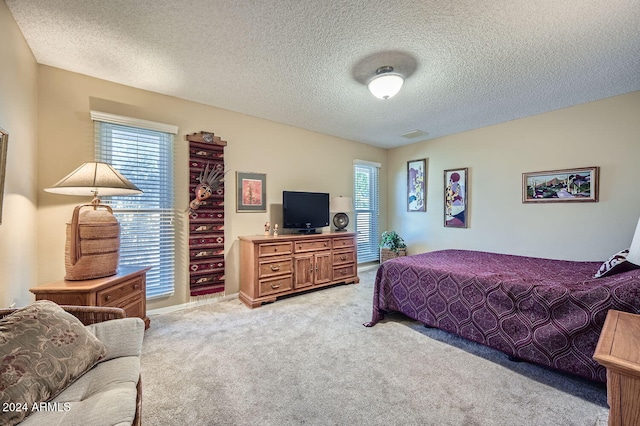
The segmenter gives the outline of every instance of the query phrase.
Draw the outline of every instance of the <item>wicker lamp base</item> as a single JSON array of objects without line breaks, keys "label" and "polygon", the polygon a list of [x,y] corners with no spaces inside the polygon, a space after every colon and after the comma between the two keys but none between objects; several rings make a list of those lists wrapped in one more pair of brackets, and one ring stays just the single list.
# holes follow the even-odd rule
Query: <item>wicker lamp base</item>
[{"label": "wicker lamp base", "polygon": [[[91,204],[75,207],[71,223],[67,224],[66,232],[65,259],[66,280],[84,280],[104,277],[116,274],[119,255],[119,245],[120,227],[109,206],[99,204],[95,205]],[[81,207],[90,207],[90,209],[80,212]]]}]

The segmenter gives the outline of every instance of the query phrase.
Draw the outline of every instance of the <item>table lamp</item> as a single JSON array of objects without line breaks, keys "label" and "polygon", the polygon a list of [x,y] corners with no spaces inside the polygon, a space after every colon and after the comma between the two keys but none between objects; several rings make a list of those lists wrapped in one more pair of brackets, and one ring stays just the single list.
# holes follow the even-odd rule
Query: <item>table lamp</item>
[{"label": "table lamp", "polygon": [[339,232],[341,231],[345,231],[349,221],[348,215],[345,213],[352,211],[353,205],[351,197],[344,197],[340,196],[338,197],[332,197],[330,201],[330,210],[333,212],[338,212],[334,215],[333,222],[334,226],[336,227],[335,231]]},{"label": "table lamp", "polygon": [[[103,277],[116,274],[119,255],[120,228],[110,206],[101,203],[97,195],[131,195],[143,192],[110,165],[102,162],[86,162],[51,187],[43,190],[51,193],[67,195],[94,196],[91,203],[76,206],[73,213],[71,223],[67,223],[65,251],[65,258],[66,280],[83,280]],[[82,212],[79,211],[84,207],[92,207]]]}]

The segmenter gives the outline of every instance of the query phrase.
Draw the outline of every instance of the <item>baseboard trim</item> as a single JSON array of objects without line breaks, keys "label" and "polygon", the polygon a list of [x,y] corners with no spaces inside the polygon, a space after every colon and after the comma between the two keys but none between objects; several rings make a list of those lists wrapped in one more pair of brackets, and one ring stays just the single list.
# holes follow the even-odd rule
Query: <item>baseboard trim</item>
[{"label": "baseboard trim", "polygon": [[220,302],[229,300],[238,299],[238,293],[231,294],[219,297],[213,297],[201,300],[193,301],[182,304],[148,310],[146,315],[153,315],[164,314],[186,309]]},{"label": "baseboard trim", "polygon": [[371,262],[369,263],[365,263],[357,267],[358,272],[365,272],[376,269],[380,266],[380,262]]}]

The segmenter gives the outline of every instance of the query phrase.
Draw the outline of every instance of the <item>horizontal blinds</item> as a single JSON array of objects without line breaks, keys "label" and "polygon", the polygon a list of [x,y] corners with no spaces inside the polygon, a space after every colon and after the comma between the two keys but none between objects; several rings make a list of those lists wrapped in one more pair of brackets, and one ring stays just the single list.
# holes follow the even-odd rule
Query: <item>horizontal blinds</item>
[{"label": "horizontal blinds", "polygon": [[369,262],[379,260],[378,236],[379,198],[379,190],[378,186],[379,168],[374,164],[365,164],[361,163],[354,163],[354,204],[357,238],[358,262]]},{"label": "horizontal blinds", "polygon": [[112,208],[121,228],[121,244],[119,264],[125,266],[151,266],[152,268],[147,274],[147,299],[168,296],[174,294],[175,270],[175,216],[173,182],[173,134],[170,133],[99,121],[95,121],[95,159],[110,164],[144,192],[138,195],[102,197]]}]

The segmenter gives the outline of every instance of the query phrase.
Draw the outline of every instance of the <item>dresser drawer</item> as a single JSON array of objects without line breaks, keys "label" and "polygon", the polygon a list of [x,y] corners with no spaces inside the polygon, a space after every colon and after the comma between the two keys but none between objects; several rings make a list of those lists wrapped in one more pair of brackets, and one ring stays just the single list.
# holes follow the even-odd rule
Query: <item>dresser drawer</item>
[{"label": "dresser drawer", "polygon": [[337,251],[333,253],[333,264],[338,265],[336,264],[353,263],[355,260],[355,254],[354,250],[346,250],[342,251]]},{"label": "dresser drawer", "polygon": [[337,267],[333,269],[333,279],[334,281],[343,280],[348,278],[355,277],[356,273],[356,269],[354,265],[349,265],[347,266]]},{"label": "dresser drawer", "polygon": [[334,238],[333,241],[333,249],[337,249],[350,247],[354,247],[355,245],[355,239],[351,237],[348,237],[344,238]]},{"label": "dresser drawer", "polygon": [[259,244],[258,251],[258,257],[268,256],[292,254],[292,242],[279,242],[277,243],[265,243]]},{"label": "dresser drawer", "polygon": [[141,294],[144,286],[142,280],[138,278],[134,278],[107,289],[97,291],[96,295],[97,297],[97,306],[114,307],[121,307],[119,304],[127,299],[139,298],[140,299],[145,296]]},{"label": "dresser drawer", "polygon": [[293,270],[293,263],[292,258],[283,258],[281,259],[271,259],[267,261],[261,261],[259,264],[259,278],[263,278],[273,276],[287,274],[292,274]]},{"label": "dresser drawer", "polygon": [[292,275],[278,277],[262,280],[259,281],[259,296],[265,296],[277,293],[286,292],[292,289],[293,282]]},{"label": "dresser drawer", "polygon": [[142,297],[136,297],[132,299],[121,300],[116,307],[124,309],[127,317],[143,317],[142,313],[144,312],[145,308]]},{"label": "dresser drawer", "polygon": [[331,248],[330,240],[326,239],[321,240],[314,240],[306,241],[302,240],[294,242],[294,249],[296,253],[329,249]]}]

